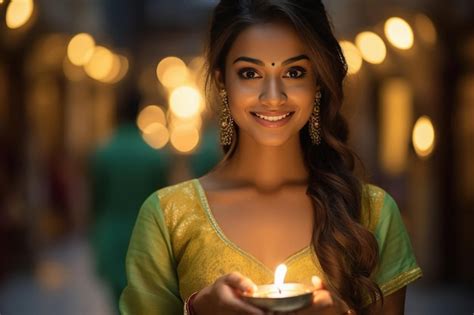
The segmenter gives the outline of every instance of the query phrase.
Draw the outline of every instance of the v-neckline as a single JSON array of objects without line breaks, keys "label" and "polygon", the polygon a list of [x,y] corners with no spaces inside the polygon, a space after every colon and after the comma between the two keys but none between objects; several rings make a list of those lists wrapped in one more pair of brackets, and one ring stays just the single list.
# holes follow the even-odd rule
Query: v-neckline
[{"label": "v-neckline", "polygon": [[[202,206],[215,232],[226,245],[232,248],[255,263],[259,266],[273,278],[274,271],[252,254],[243,249],[225,235],[223,231],[220,227],[212,212],[207,198],[206,193],[198,178],[195,178],[193,181],[197,190]],[[284,263],[287,267],[298,258],[307,252],[311,250],[312,245],[310,244],[297,251],[289,256],[280,263]]]}]

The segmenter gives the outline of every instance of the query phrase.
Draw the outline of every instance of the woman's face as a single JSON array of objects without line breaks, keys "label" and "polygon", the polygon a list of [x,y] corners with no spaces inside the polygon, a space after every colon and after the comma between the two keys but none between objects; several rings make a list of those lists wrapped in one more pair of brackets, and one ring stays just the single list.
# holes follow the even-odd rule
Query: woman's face
[{"label": "woman's face", "polygon": [[308,49],[296,32],[289,24],[281,23],[267,23],[249,27],[239,34],[232,46],[226,58],[225,85],[228,95],[230,109],[233,117],[240,130],[240,137],[250,137],[259,144],[271,146],[279,146],[284,144],[293,137],[299,137],[299,132],[309,119],[313,109],[316,93],[318,89],[312,65],[308,57]]}]

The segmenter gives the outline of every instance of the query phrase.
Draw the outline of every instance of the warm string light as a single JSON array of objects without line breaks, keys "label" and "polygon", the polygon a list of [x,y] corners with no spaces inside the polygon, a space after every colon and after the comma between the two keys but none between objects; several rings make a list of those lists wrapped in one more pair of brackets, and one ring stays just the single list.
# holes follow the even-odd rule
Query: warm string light
[{"label": "warm string light", "polygon": [[189,78],[189,71],[184,61],[177,57],[172,56],[163,59],[158,63],[156,71],[157,77],[161,84],[167,88],[172,89],[178,87],[187,83]]},{"label": "warm string light", "polygon": [[361,68],[363,60],[359,50],[354,44],[348,41],[341,41],[340,44],[343,54],[348,66],[348,74],[356,74]]},{"label": "warm string light", "polygon": [[69,61],[73,64],[77,66],[81,66],[86,64],[91,58],[94,51],[95,44],[95,40],[90,34],[84,33],[79,33],[72,38],[69,43],[67,47],[67,54]]},{"label": "warm string light", "polygon": [[72,37],[67,46],[67,56],[69,63],[64,63],[64,70],[68,77],[73,74],[80,72],[74,70],[73,66],[80,67],[82,66],[86,74],[95,80],[102,82],[111,84],[119,81],[127,74],[129,67],[129,61],[125,56],[117,54],[105,47],[96,45],[94,38],[90,34],[84,33],[79,33]]},{"label": "warm string light", "polygon": [[27,23],[30,19],[33,13],[34,8],[34,4],[33,0],[11,0],[7,8],[5,18],[7,27],[11,29],[16,29],[21,27]]},{"label": "warm string light", "polygon": [[401,18],[397,17],[391,17],[385,22],[384,29],[385,34],[389,42],[395,47],[402,50],[406,50],[412,47],[414,42],[414,38],[412,29],[406,21]]},{"label": "warm string light", "polygon": [[114,63],[114,56],[112,52],[108,49],[102,46],[96,46],[93,51],[89,61],[83,66],[87,74],[92,78],[99,81],[103,81],[109,74],[113,69]]},{"label": "warm string light", "polygon": [[142,136],[145,142],[151,147],[155,149],[160,149],[164,147],[169,141],[170,137],[169,131],[165,124],[167,124],[166,115],[163,109],[156,105],[148,105],[143,108],[140,112],[137,118],[137,125],[142,132]]},{"label": "warm string light", "polygon": [[202,100],[199,92],[196,88],[189,86],[182,86],[172,91],[169,100],[170,109],[177,117],[182,118],[189,118],[198,114],[201,107]]},{"label": "warm string light", "polygon": [[203,74],[204,58],[200,56],[192,58],[188,66],[181,58],[174,56],[168,56],[159,61],[155,70],[157,79],[165,89],[168,95],[168,110],[166,114],[167,118],[167,130],[169,133],[169,141],[173,148],[180,153],[187,154],[193,151],[199,143],[202,124],[201,114],[205,108],[204,99],[201,91],[203,87]]},{"label": "warm string light", "polygon": [[188,125],[179,125],[171,130],[170,142],[176,150],[182,153],[189,153],[193,151],[197,146],[199,142],[200,137],[198,129],[192,126]]},{"label": "warm string light", "polygon": [[170,137],[169,132],[165,125],[160,123],[156,122],[147,126],[143,131],[142,136],[145,142],[151,147],[155,149],[160,149],[164,147],[168,142]]},{"label": "warm string light", "polygon": [[361,53],[363,59],[368,62],[374,64],[378,64],[382,63],[385,59],[386,55],[386,47],[382,39],[376,34],[372,32],[367,31],[361,33],[356,36],[355,42],[357,47]]},{"label": "warm string light", "polygon": [[413,129],[412,136],[412,140],[415,151],[419,157],[424,158],[428,157],[432,153],[434,148],[435,138],[435,131],[431,119],[427,116],[421,116],[416,122]]}]

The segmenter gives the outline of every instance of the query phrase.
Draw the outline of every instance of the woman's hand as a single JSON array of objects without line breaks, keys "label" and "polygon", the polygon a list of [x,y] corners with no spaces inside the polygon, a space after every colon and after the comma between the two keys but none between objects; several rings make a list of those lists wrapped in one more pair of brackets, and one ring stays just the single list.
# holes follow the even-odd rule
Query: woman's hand
[{"label": "woman's hand", "polygon": [[197,315],[205,315],[209,314],[220,315],[264,315],[265,312],[243,301],[239,296],[244,292],[253,292],[257,286],[249,279],[237,272],[234,272],[223,276],[216,280],[213,285],[207,287],[198,292],[192,304]]},{"label": "woman's hand", "polygon": [[[346,314],[349,308],[345,302],[340,299],[336,296],[330,293],[330,291],[325,288],[321,281],[319,277],[314,276],[312,279],[312,282],[315,288],[313,295],[313,301],[312,305],[300,310],[294,312],[282,313],[271,313],[274,315],[339,315]],[[352,313],[347,313],[348,314],[356,314],[353,310]]]}]

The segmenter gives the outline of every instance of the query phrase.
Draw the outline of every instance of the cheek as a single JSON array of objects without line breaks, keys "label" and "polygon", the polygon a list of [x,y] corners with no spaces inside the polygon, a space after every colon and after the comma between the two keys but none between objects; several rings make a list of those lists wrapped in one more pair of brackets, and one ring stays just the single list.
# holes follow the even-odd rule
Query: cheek
[{"label": "cheek", "polygon": [[258,106],[259,95],[260,91],[257,84],[249,84],[249,82],[244,82],[236,78],[232,78],[226,86],[228,92],[229,98],[229,103],[232,114],[236,118],[237,122],[240,117],[246,114],[245,111],[252,107]]},{"label": "cheek", "polygon": [[310,85],[302,85],[300,86],[296,86],[291,89],[288,89],[288,94],[289,100],[294,104],[298,104],[301,114],[302,115],[307,118],[311,115],[315,102],[316,89]]}]

